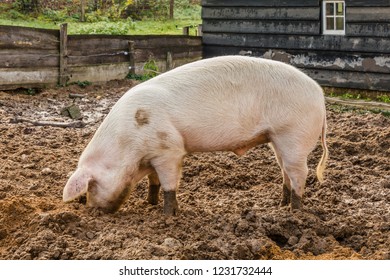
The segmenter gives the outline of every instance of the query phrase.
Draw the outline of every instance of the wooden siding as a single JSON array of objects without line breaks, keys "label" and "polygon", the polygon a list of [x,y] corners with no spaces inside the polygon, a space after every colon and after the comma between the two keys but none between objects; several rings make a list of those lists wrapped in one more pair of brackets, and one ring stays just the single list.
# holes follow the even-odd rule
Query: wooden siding
[{"label": "wooden siding", "polygon": [[242,54],[269,58],[282,61],[293,65],[303,70],[323,85],[331,86],[381,90],[390,91],[390,0],[346,0],[346,35],[323,35],[321,29],[322,22],[321,13],[322,1],[299,0],[269,1],[246,1],[203,0],[202,5],[204,57],[234,54]]},{"label": "wooden siding", "polygon": [[[129,73],[130,59],[129,41],[134,41],[134,52],[131,56],[135,62],[135,73],[142,74],[143,65],[149,60],[155,60],[161,72],[167,71],[167,67],[174,67],[202,58],[202,43],[200,37],[190,36],[122,36],[100,35],[65,35],[66,41],[62,55],[60,51],[60,31],[10,26],[0,26],[0,90],[13,89],[21,87],[28,88],[50,86],[55,86],[61,81],[68,83],[80,81],[101,82],[116,79],[122,79]],[[173,60],[168,62],[167,57]]]},{"label": "wooden siding", "polygon": [[236,1],[216,0],[203,0],[202,3],[203,7],[212,6],[228,7],[233,6],[238,6],[261,7],[299,7],[318,6],[320,0],[272,0],[274,1],[266,0],[244,0]]}]

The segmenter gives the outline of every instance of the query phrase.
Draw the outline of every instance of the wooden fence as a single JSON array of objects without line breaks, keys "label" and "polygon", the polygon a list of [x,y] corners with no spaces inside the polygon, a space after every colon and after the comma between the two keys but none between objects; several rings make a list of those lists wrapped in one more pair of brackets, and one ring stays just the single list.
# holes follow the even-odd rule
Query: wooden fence
[{"label": "wooden fence", "polygon": [[128,35],[124,36],[108,35],[67,35],[67,24],[62,24],[60,30],[53,30],[8,26],[0,26],[0,90],[6,90],[20,88],[35,88],[59,85],[80,81],[99,82],[117,79],[123,79],[130,71],[138,74],[142,74],[145,63],[152,60],[156,63],[160,72],[202,58],[202,42],[200,37],[176,35],[150,35],[134,36]]}]

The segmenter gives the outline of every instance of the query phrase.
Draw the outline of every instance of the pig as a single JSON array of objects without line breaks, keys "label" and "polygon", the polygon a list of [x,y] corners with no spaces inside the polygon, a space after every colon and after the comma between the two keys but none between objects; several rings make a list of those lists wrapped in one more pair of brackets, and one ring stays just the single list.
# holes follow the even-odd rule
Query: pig
[{"label": "pig", "polygon": [[147,175],[149,180],[148,203],[158,205],[160,185],[163,191],[163,210],[166,215],[176,215],[179,209],[176,194],[178,190],[183,158],[187,154],[200,152],[230,151],[241,157],[250,149],[258,145],[268,143],[274,152],[283,175],[283,191],[280,205],[292,210],[301,209],[305,183],[308,173],[307,158],[316,145],[320,137],[323,153],[316,170],[318,181],[323,182],[323,174],[328,156],[328,150],[326,144],[326,111],[322,88],[312,79],[294,67],[280,62],[259,58],[239,56],[222,56],[197,61],[178,67],[131,88],[117,102],[106,117],[81,155],[76,169],[69,179],[63,191],[63,202],[69,202],[86,193],[87,199],[87,206],[99,208],[107,212],[117,211],[140,180]]}]

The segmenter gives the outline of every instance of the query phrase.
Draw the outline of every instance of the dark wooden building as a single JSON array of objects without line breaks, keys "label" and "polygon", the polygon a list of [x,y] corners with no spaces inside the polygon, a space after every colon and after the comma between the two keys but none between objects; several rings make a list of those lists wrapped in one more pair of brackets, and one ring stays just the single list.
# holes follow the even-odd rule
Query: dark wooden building
[{"label": "dark wooden building", "polygon": [[240,1],[208,0],[203,0],[202,5],[204,57],[209,57],[232,54],[248,55],[267,58],[282,61],[293,65],[301,69],[323,85],[329,86],[381,90],[390,91],[390,0],[347,0],[343,1],[311,0],[244,0]]}]

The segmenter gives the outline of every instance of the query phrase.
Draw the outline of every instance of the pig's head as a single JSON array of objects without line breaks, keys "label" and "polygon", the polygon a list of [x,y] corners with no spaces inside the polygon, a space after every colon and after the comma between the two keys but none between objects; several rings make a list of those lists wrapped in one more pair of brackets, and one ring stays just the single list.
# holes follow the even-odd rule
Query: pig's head
[{"label": "pig's head", "polygon": [[103,175],[84,168],[79,167],[72,175],[69,179],[63,191],[63,202],[69,202],[85,194],[87,195],[87,206],[101,209],[106,212],[113,212],[117,211],[129,195],[132,183],[127,180],[120,179],[109,176],[100,176]]}]

